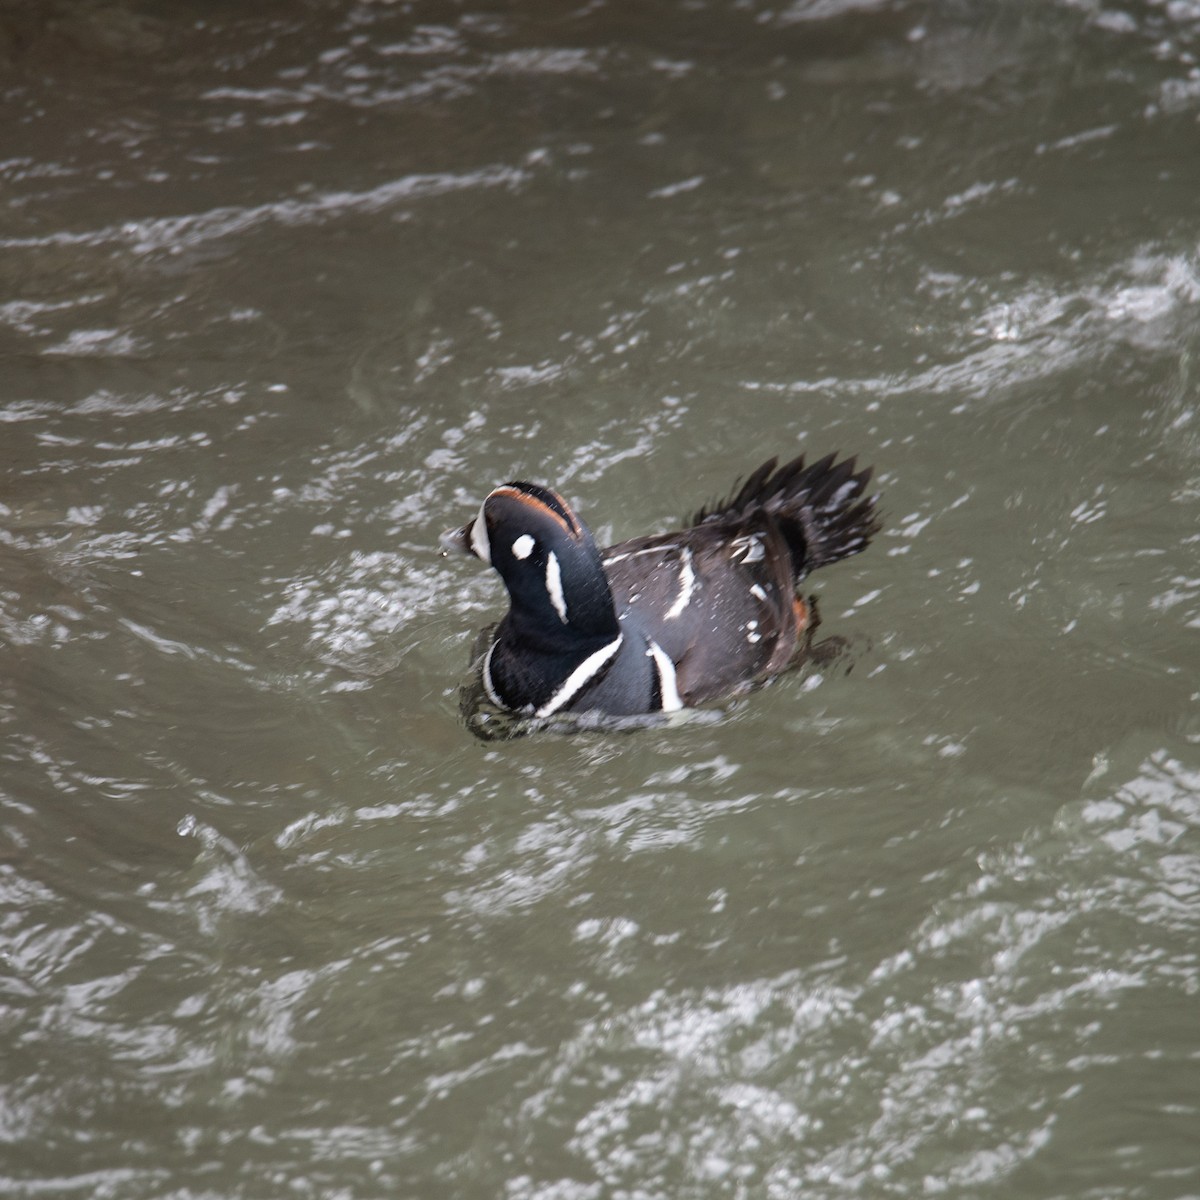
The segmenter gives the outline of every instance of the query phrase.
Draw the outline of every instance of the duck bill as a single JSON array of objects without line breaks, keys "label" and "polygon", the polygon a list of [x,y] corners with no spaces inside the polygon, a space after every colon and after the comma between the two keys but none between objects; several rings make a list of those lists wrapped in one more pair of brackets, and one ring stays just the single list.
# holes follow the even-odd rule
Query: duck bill
[{"label": "duck bill", "polygon": [[452,554],[471,557],[475,557],[475,553],[471,545],[471,536],[472,522],[463,526],[447,530],[439,536],[439,543],[445,556]]}]

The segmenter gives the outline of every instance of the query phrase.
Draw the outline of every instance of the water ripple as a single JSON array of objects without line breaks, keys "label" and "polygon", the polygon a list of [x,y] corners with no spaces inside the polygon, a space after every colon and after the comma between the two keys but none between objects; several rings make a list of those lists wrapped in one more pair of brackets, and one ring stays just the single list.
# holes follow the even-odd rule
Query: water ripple
[{"label": "water ripple", "polygon": [[[1113,771],[1106,767],[1089,787],[1106,795],[1063,810],[1052,832],[983,856],[979,882],[938,906],[897,951],[863,975],[836,964],[697,991],[657,991],[645,1000],[589,1022],[560,1048],[534,1091],[510,1116],[510,1132],[522,1142],[540,1130],[562,1127],[579,1170],[556,1180],[523,1173],[509,1185],[513,1196],[616,1194],[666,1198],[717,1185],[767,1197],[956,1192],[1010,1181],[1022,1166],[1049,1152],[1074,1111],[1072,1099],[1114,1051],[1104,1031],[1142,992],[1166,987],[1186,1006],[1200,987],[1200,960],[1195,953],[1200,891],[1200,776],[1192,749],[1189,764],[1159,749],[1114,791],[1101,788]],[[1102,1154],[1096,1169],[1108,1181],[1147,1164],[1154,1148],[1142,1143],[1125,1158]],[[1167,1026],[1179,1038],[1182,1007]],[[1034,1077],[1058,1083],[1030,1091]],[[637,937],[634,926],[605,937]],[[1133,917],[1141,933],[1122,932]]]}]

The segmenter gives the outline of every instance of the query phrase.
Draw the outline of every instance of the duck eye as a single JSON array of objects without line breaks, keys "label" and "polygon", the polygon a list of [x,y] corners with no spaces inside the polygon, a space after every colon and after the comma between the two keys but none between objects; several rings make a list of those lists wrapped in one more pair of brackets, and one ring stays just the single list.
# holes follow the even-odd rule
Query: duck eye
[{"label": "duck eye", "polygon": [[512,553],[518,560],[523,560],[529,557],[535,546],[535,540],[530,534],[521,534],[512,544]]}]

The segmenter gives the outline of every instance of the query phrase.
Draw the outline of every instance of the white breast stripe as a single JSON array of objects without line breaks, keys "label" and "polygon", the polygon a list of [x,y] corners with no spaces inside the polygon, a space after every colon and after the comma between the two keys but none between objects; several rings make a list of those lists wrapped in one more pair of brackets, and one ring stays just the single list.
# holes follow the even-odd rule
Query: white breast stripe
[{"label": "white breast stripe", "polygon": [[491,658],[497,644],[494,640],[489,648],[484,660],[482,672],[482,680],[485,691],[489,699],[500,708],[508,708],[495,689],[491,674]]},{"label": "white breast stripe", "polygon": [[658,675],[662,711],[678,711],[684,707],[677,689],[677,678],[675,666],[670,658],[655,641],[649,639],[646,654],[654,659]]},{"label": "white breast stripe", "polygon": [[547,556],[545,581],[550,601],[564,624],[568,622],[567,607],[562,585],[560,566],[556,555],[551,551]]},{"label": "white breast stripe", "polygon": [[664,619],[668,620],[676,618],[685,610],[691,599],[695,586],[695,573],[692,566],[692,554],[690,550],[685,548],[683,554],[683,562],[680,574],[680,594],[669,610],[664,615]]},{"label": "white breast stripe", "polygon": [[485,500],[481,507],[478,515],[471,527],[470,540],[471,547],[478,557],[486,563],[491,563],[490,545],[487,533],[484,511]]},{"label": "white breast stripe", "polygon": [[573,698],[613,657],[618,651],[623,641],[623,635],[619,634],[614,640],[589,656],[571,673],[558,690],[545,704],[535,711],[535,716],[542,717],[551,715],[559,710]]}]

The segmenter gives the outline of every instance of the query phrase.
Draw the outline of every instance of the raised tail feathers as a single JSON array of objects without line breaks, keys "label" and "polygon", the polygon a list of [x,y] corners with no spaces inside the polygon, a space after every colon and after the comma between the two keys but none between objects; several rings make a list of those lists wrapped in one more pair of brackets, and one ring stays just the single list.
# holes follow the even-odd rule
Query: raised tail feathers
[{"label": "raised tail feathers", "polygon": [[754,471],[727,501],[699,511],[693,521],[697,524],[716,522],[744,524],[759,516],[774,522],[786,541],[791,554],[795,578],[799,580],[818,567],[844,559],[864,550],[881,526],[875,507],[878,495],[864,495],[873,473],[871,466],[857,472],[854,456],[836,462],[837,454],[831,454],[807,466],[802,455],[776,469],[777,458],[770,459]]}]

